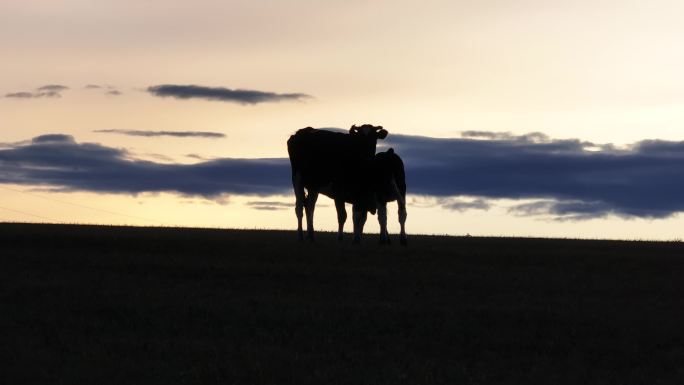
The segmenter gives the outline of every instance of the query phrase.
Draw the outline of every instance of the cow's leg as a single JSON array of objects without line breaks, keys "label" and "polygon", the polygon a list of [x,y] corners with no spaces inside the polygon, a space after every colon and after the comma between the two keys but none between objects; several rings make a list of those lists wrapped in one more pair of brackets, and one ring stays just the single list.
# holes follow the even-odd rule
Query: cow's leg
[{"label": "cow's leg", "polygon": [[387,207],[386,202],[378,202],[378,220],[380,227],[380,243],[383,244],[385,243],[389,245],[390,241],[389,235],[387,229]]},{"label": "cow's leg", "polygon": [[305,202],[305,208],[307,224],[307,235],[310,241],[314,241],[314,212],[316,203],[318,196],[318,191],[308,191],[308,193]]},{"label": "cow's leg", "polygon": [[344,201],[340,199],[335,199],[335,205],[337,213],[338,223],[338,240],[341,241],[343,240],[343,229],[347,218],[347,214]]},{"label": "cow's leg", "polygon": [[367,211],[364,209],[360,209],[355,203],[352,208],[353,212],[353,216],[354,238],[353,243],[357,244],[360,243],[362,232],[363,234],[363,228],[365,224],[367,217]]},{"label": "cow's leg", "polygon": [[304,211],[304,207],[306,198],[303,184],[301,182],[301,174],[298,172],[292,176],[293,185],[296,199],[295,207],[295,211],[297,218],[298,224],[297,233],[299,241],[303,241],[303,228],[302,224]]},{"label": "cow's leg", "polygon": [[405,224],[407,216],[406,206],[405,203],[405,199],[398,199],[398,217],[401,229],[400,232],[400,242],[403,246],[407,244],[407,238],[405,230]]}]

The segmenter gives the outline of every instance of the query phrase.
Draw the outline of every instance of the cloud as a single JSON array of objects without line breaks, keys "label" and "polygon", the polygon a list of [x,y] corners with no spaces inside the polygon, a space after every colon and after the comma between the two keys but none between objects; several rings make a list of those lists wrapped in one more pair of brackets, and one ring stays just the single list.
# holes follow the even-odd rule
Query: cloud
[{"label": "cloud", "polygon": [[69,88],[69,87],[62,85],[47,85],[37,88],[38,91],[53,92],[59,92],[70,89]]},{"label": "cloud", "polygon": [[212,160],[215,158],[203,156],[197,154],[191,153],[190,154],[186,154],[185,156],[192,159],[201,160]]},{"label": "cloud", "polygon": [[294,207],[294,203],[289,203],[273,201],[252,201],[245,204],[254,209],[258,210],[271,211],[291,209]]},{"label": "cloud", "polygon": [[520,216],[547,216],[555,220],[565,221],[568,220],[585,220],[603,217],[608,213],[612,213],[618,216],[628,218],[635,215],[629,215],[613,210],[608,204],[601,202],[587,202],[574,200],[566,201],[541,200],[520,204],[509,208],[508,212]]},{"label": "cloud", "polygon": [[89,90],[102,90],[102,91],[105,95],[114,96],[119,96],[124,94],[115,87],[110,85],[88,84],[84,87],[84,89]]},{"label": "cloud", "polygon": [[487,210],[493,206],[483,198],[477,198],[465,199],[462,197],[439,197],[420,195],[412,195],[409,200],[409,206],[419,208],[427,208],[440,207],[449,210],[461,212],[472,210]]},{"label": "cloud", "polygon": [[195,85],[181,85],[165,84],[147,87],[147,91],[155,96],[164,97],[170,97],[178,99],[188,99],[195,98],[209,100],[229,102],[233,102],[241,104],[254,104],[267,102],[294,101],[310,98],[310,96],[302,93],[293,93],[279,94],[271,92],[237,89],[231,89],[219,87],[207,87]]},{"label": "cloud", "polygon": [[[612,215],[625,217],[662,218],[684,211],[684,142],[650,140],[642,141],[624,149],[572,139],[568,140],[539,139],[528,135],[489,136],[495,139],[452,138],[447,139],[391,134],[382,147],[392,146],[404,160],[409,194],[431,197],[443,208],[457,211],[490,208],[490,200],[509,199],[526,201],[509,209],[515,215],[542,216],[568,220],[580,220]],[[30,142],[19,142],[0,150],[0,183],[14,183],[75,190],[128,193],[168,191],[211,198],[225,194],[292,195],[289,162],[287,158],[257,159],[218,158],[191,164],[158,163],[136,159],[125,150],[92,143],[77,143],[70,135],[55,134],[36,137]],[[273,209],[281,206],[255,203],[253,207],[266,207]]]},{"label": "cloud", "polygon": [[10,98],[19,98],[23,99],[38,98],[58,98],[62,97],[61,92],[69,89],[69,87],[61,85],[56,85],[52,84],[43,86],[37,88],[35,92],[25,92],[27,91],[9,93],[5,94],[5,97]]},{"label": "cloud", "polygon": [[225,138],[225,134],[216,132],[194,131],[160,131],[138,130],[109,129],[104,129],[102,130],[95,130],[92,132],[103,133],[110,133],[134,136],[150,137],[167,136],[184,138],[189,137],[212,138],[212,139]]},{"label": "cloud", "polygon": [[490,204],[483,199],[479,198],[471,201],[467,201],[458,199],[450,198],[452,199],[440,199],[439,203],[442,207],[446,209],[460,212],[477,209],[478,210],[487,210],[490,208]]},{"label": "cloud", "polygon": [[614,145],[597,144],[575,139],[555,140],[537,135],[500,135],[496,133],[478,133],[477,137],[486,139],[473,139],[474,134],[464,138],[442,139],[414,136],[390,135],[384,147],[391,145],[403,159],[406,167],[408,189],[410,193],[441,197],[462,196],[466,195],[492,199],[535,199],[541,201],[535,206],[518,207],[517,212],[530,215],[544,213],[567,219],[581,219],[610,215],[633,217],[664,218],[684,210],[684,166],[684,142],[658,141],[641,141],[626,149],[617,149]]},{"label": "cloud", "polygon": [[34,94],[30,92],[16,92],[14,93],[9,93],[5,95],[5,97],[10,98],[30,98],[34,97]]},{"label": "cloud", "polygon": [[291,186],[289,161],[285,159],[244,159],[224,158],[192,164],[170,164],[132,159],[127,150],[109,147],[94,143],[77,143],[69,135],[53,134],[34,138],[30,143],[0,150],[0,183],[10,183],[59,188],[64,191],[85,191],[134,194],[146,192],[176,192],[181,194],[217,198],[224,194],[267,195],[285,194],[290,192]]},{"label": "cloud", "polygon": [[75,144],[75,140],[72,135],[56,134],[48,134],[35,137],[31,140],[32,145],[33,144],[54,143],[58,144],[62,144],[66,143],[71,144]]}]

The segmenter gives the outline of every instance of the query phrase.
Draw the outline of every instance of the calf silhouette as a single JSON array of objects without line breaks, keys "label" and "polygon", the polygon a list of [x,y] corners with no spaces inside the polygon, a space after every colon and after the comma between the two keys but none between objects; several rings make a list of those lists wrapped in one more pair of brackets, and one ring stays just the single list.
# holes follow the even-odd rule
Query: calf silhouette
[{"label": "calf silhouette", "polygon": [[369,198],[362,190],[362,195],[357,197],[351,196],[337,196],[322,190],[322,193],[334,199],[338,220],[338,239],[343,240],[343,230],[347,215],[344,203],[351,203],[353,208],[353,221],[354,243],[359,243],[363,232],[363,228],[367,218],[367,212],[375,213],[375,209],[377,209],[380,228],[380,242],[389,244],[390,240],[387,228],[387,203],[396,200],[398,204],[398,218],[400,225],[400,243],[406,246],[407,240],[405,229],[405,222],[407,217],[406,204],[406,187],[404,165],[400,157],[391,148],[387,151],[376,154],[373,161],[371,179],[368,186],[371,190]]},{"label": "calf silhouette", "polygon": [[396,200],[398,205],[398,220],[400,224],[400,242],[403,246],[407,244],[407,238],[405,230],[405,224],[407,216],[406,203],[406,183],[404,165],[402,160],[391,147],[388,151],[379,153],[375,157],[374,163],[375,167],[374,191],[378,208],[378,219],[380,226],[380,241],[383,243],[390,243],[389,235],[387,229],[387,203]]},{"label": "calf silhouette", "polygon": [[[299,130],[287,140],[289,158],[291,165],[293,186],[296,199],[295,211],[298,222],[298,239],[303,240],[302,218],[305,210],[307,223],[307,236],[312,242],[314,239],[314,227],[313,222],[315,206],[319,193],[323,193],[328,196],[343,201],[354,202],[354,217],[365,216],[367,209],[374,213],[376,212],[372,181],[377,140],[386,138],[388,132],[380,126],[365,124],[358,127],[353,124],[348,134],[316,129],[309,127]],[[362,209],[363,214],[355,212]]]}]

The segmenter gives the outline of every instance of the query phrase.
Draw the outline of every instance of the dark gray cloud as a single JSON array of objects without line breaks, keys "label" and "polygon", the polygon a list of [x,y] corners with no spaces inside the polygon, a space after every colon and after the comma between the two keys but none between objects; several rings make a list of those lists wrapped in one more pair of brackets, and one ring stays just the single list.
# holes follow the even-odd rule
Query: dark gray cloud
[{"label": "dark gray cloud", "polygon": [[98,89],[103,88],[99,85],[93,84],[89,84],[84,87],[86,89]]},{"label": "dark gray cloud", "polygon": [[9,93],[5,94],[5,97],[10,98],[19,98],[23,99],[38,98],[58,98],[62,97],[61,92],[69,89],[69,87],[61,85],[49,84],[51,85],[47,85],[39,87],[33,92],[25,92],[27,91]]},{"label": "dark gray cloud", "polygon": [[189,99],[193,98],[229,102],[233,102],[241,104],[254,104],[268,102],[291,101],[301,100],[309,98],[311,96],[301,93],[290,93],[280,94],[271,92],[237,89],[231,89],[219,87],[209,87],[194,85],[181,85],[165,84],[147,87],[147,91],[155,96],[164,97],[170,97],[178,99]]},{"label": "dark gray cloud", "polygon": [[196,131],[160,131],[138,130],[108,129],[104,129],[102,130],[94,130],[94,132],[101,133],[109,133],[133,136],[152,137],[165,136],[185,138],[190,137],[210,138],[214,139],[225,138],[225,134],[216,132]]},{"label": "dark gray cloud", "polygon": [[[452,210],[487,209],[489,199],[518,199],[526,201],[510,209],[515,215],[544,215],[562,219],[577,220],[612,215],[627,217],[663,218],[684,210],[684,142],[648,140],[639,142],[626,149],[575,140],[541,140],[537,137],[508,135],[505,139],[483,139],[464,138],[446,139],[390,134],[384,147],[392,146],[404,160],[409,194],[434,197],[438,205]],[[38,137],[0,150],[0,183],[14,183],[77,190],[130,193],[162,191],[173,191],[184,194],[214,197],[224,194],[291,194],[290,168],[287,158],[265,159],[234,159],[228,158],[204,160],[194,164],[164,164],[134,159],[124,150],[93,143],[78,143],[70,136],[57,134]],[[278,205],[261,204],[274,209]]]},{"label": "dark gray cloud", "polygon": [[539,200],[531,202],[516,205],[508,209],[508,212],[520,216],[549,216],[556,220],[587,220],[602,217],[611,212],[615,215],[628,218],[636,215],[625,214],[618,210],[615,210],[607,204],[603,202],[588,202],[573,200],[568,201],[546,200]]},{"label": "dark gray cloud", "polygon": [[167,191],[213,198],[225,194],[254,194],[263,196],[289,193],[291,184],[288,159],[236,159],[226,158],[191,164],[170,164],[139,160],[132,160],[130,154],[124,150],[93,143],[77,143],[68,135],[54,134],[34,138],[31,143],[0,150],[0,183],[11,183],[59,188],[64,191],[77,190],[117,193],[134,193]]},{"label": "dark gray cloud", "polygon": [[118,90],[114,89],[113,90],[109,90],[104,93],[107,95],[114,96],[118,96],[122,95],[122,92]]},{"label": "dark gray cloud", "polygon": [[390,135],[387,141],[405,161],[409,192],[432,196],[473,196],[496,199],[534,199],[542,201],[536,205],[518,207],[516,212],[531,214],[546,213],[560,218],[579,219],[609,215],[662,218],[684,210],[684,142],[658,141],[641,141],[627,149],[618,149],[614,146],[575,140],[553,140],[536,134],[519,136],[490,134],[476,136],[493,139],[484,140],[467,138],[442,139],[414,136]]}]

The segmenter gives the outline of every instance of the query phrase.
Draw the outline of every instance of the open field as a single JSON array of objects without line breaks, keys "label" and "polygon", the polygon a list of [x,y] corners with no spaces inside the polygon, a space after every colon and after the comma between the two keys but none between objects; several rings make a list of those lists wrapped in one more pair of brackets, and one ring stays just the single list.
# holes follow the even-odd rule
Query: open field
[{"label": "open field", "polygon": [[684,244],[677,242],[636,242],[412,236],[408,247],[378,245],[373,235],[362,245],[338,244],[333,234],[322,233],[316,244],[298,243],[294,232],[48,225],[0,224],[0,384],[404,384],[433,383],[456,384],[681,384],[684,380]]}]

